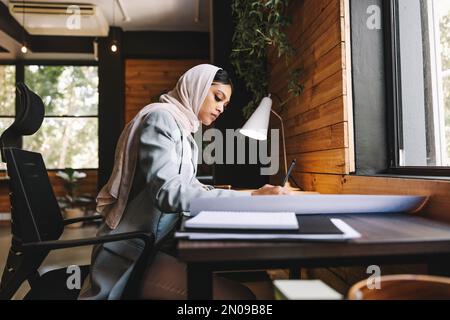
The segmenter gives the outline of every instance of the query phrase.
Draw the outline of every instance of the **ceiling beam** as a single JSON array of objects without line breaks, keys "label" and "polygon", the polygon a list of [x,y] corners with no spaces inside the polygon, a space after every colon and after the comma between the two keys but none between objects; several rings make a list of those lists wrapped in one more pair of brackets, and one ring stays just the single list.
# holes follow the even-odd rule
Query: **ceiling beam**
[{"label": "ceiling beam", "polygon": [[205,32],[184,32],[162,31],[130,31],[123,34],[123,46],[124,56],[128,58],[145,58],[180,59],[209,59],[209,34]]},{"label": "ceiling beam", "polygon": [[46,36],[30,36],[28,40],[28,44],[32,52],[39,53],[94,53],[93,45],[94,37],[88,37]]}]

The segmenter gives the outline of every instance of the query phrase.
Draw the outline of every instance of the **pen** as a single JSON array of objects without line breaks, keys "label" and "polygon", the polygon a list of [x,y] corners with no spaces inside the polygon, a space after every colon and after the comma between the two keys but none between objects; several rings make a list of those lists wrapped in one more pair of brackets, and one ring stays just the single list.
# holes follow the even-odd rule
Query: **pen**
[{"label": "pen", "polygon": [[291,163],[284,179],[282,185],[283,188],[287,182],[288,182],[289,178],[290,175],[296,163],[296,162],[295,158]]}]

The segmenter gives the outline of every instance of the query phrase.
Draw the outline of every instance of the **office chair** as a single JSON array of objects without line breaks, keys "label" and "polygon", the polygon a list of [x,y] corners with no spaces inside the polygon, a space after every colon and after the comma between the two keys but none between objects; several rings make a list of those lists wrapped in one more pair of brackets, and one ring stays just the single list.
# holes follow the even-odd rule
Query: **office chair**
[{"label": "office chair", "polygon": [[[20,149],[20,143],[22,135],[33,135],[40,127],[44,118],[45,109],[41,98],[21,83],[17,85],[16,94],[18,101],[15,122],[0,136],[0,142],[2,161],[6,162],[9,179],[11,210],[11,225],[12,241],[7,260],[0,283],[0,299],[11,299],[24,281],[28,281],[31,288],[24,299],[77,299],[80,290],[67,288],[66,282],[70,274],[66,273],[66,268],[53,270],[41,275],[38,269],[50,251],[61,249],[134,239],[138,239],[144,243],[144,248],[141,254],[134,264],[128,282],[120,291],[118,296],[122,299],[136,298],[139,289],[140,279],[144,272],[146,263],[151,259],[154,236],[146,233],[134,232],[74,240],[59,240],[66,225],[82,221],[92,221],[102,219],[100,215],[64,220],[53,191],[48,176],[41,154]],[[89,273],[89,266],[81,266],[81,284]]]}]

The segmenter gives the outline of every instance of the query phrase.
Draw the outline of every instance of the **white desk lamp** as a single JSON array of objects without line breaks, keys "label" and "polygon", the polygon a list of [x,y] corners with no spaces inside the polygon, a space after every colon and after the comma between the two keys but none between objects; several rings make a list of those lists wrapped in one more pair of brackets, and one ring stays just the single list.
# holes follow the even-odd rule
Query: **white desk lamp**
[{"label": "white desk lamp", "polygon": [[285,137],[283,120],[279,114],[272,110],[272,102],[273,104],[270,93],[269,96],[262,99],[262,100],[258,107],[251,116],[239,132],[245,136],[254,139],[263,141],[267,140],[267,136],[269,124],[270,115],[271,111],[281,122],[282,134],[282,138],[284,157],[284,162],[285,174],[287,174],[287,161],[285,141]]}]

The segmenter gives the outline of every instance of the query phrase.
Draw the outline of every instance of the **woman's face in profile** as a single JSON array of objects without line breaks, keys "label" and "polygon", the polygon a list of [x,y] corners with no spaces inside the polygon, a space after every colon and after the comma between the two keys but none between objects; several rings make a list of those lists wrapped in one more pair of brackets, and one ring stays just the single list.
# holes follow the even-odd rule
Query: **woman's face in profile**
[{"label": "woman's face in profile", "polygon": [[199,112],[198,117],[201,123],[207,126],[211,125],[220,115],[224,111],[228,104],[230,100],[232,92],[232,89],[230,85],[217,83],[213,83],[210,88],[206,97],[201,107]]}]

